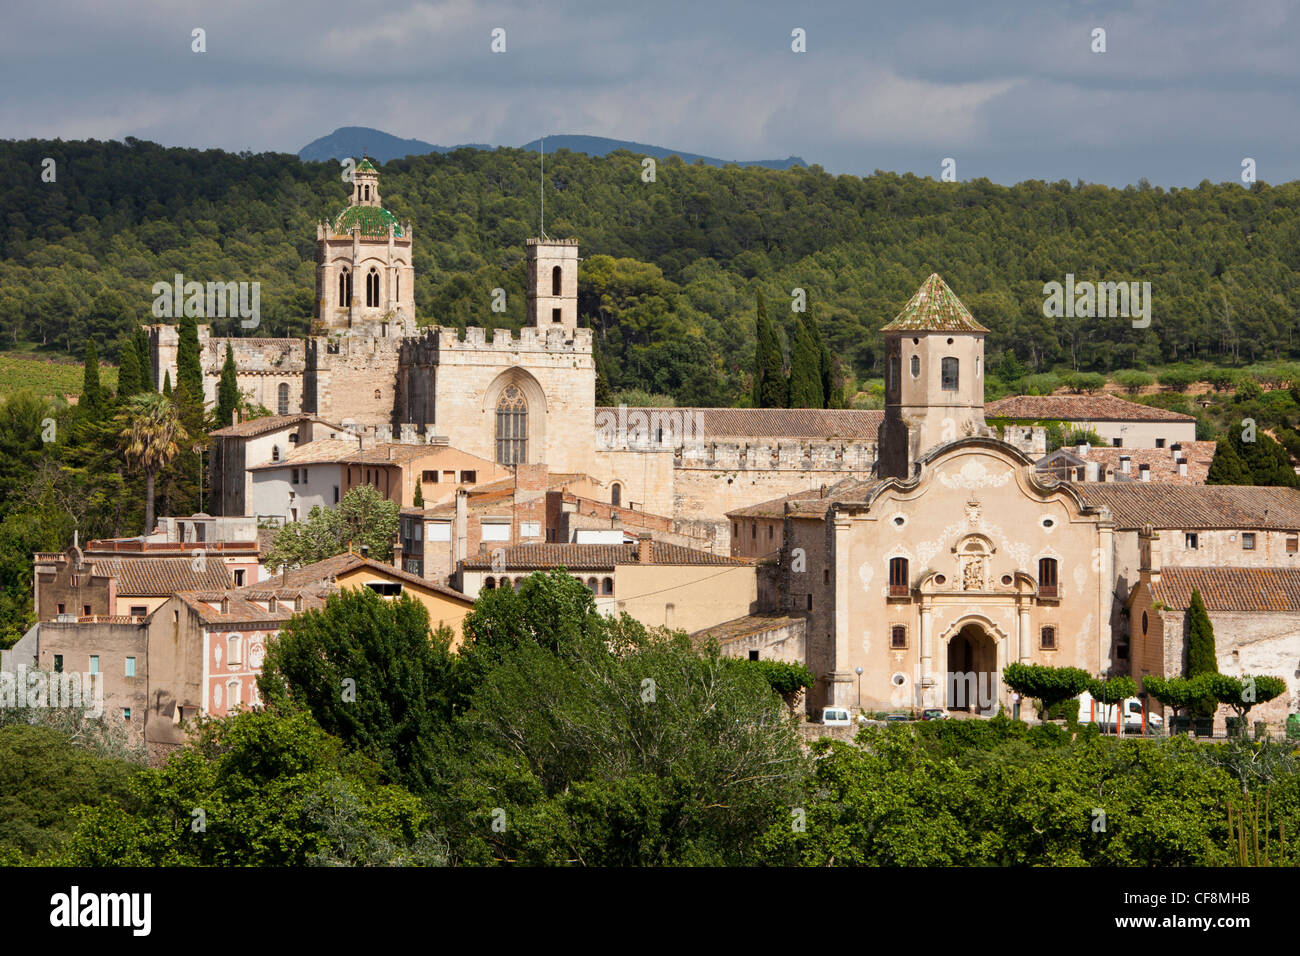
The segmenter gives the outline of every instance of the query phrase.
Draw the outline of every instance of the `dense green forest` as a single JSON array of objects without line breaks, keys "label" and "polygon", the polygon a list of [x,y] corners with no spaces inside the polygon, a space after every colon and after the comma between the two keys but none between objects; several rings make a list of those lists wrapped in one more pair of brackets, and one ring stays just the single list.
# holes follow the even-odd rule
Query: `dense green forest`
[{"label": "dense green forest", "polygon": [[[804,289],[824,341],[851,388],[879,373],[879,327],[896,315],[930,271],[939,272],[990,332],[987,345],[991,365],[1010,351],[1027,372],[1110,371],[1188,361],[1233,365],[1300,358],[1300,221],[1296,214],[1300,184],[1211,185],[1171,190],[1030,181],[1009,188],[982,181],[947,183],[881,172],[866,178],[830,175],[817,167],[779,171],[660,162],[654,182],[643,182],[639,158],[623,152],[597,158],[562,151],[546,159],[547,233],[581,240],[580,311],[597,333],[603,369],[613,389],[668,396],[680,404],[743,405],[753,401],[756,300],[763,293],[788,363],[795,348],[800,316],[788,308],[793,289]],[[119,142],[7,141],[0,148],[12,184],[1,199],[0,343],[33,342],[80,356],[89,337],[115,362],[118,337],[133,322],[150,321],[151,285],[180,272],[195,280],[261,281],[263,316],[255,335],[300,334],[309,329],[314,284],[315,222],[344,208],[348,194],[337,163],[303,163],[291,155],[169,149],[129,138]],[[522,150],[464,151],[387,162],[381,183],[384,205],[414,225],[417,314],[425,323],[519,327],[524,317],[523,241],[538,228],[538,156]],[[1150,281],[1154,307],[1150,328],[1134,329],[1129,319],[1045,319],[1043,285],[1071,274],[1080,281]],[[507,289],[507,313],[490,312],[492,288]],[[42,181],[42,159],[55,159],[56,182]]]}]

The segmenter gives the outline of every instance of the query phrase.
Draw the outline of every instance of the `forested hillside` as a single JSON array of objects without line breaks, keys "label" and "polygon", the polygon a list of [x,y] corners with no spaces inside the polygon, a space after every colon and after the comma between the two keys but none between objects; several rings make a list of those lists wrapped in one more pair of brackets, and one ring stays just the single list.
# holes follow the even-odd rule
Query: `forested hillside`
[{"label": "forested hillside", "polygon": [[[655,182],[643,182],[640,158],[624,152],[598,158],[564,152],[546,157],[546,232],[582,243],[581,312],[597,333],[610,386],[670,395],[680,404],[743,404],[751,401],[756,293],[762,291],[788,357],[797,318],[787,306],[793,288],[803,288],[825,341],[851,382],[879,374],[879,327],[892,318],[931,271],[938,271],[986,327],[990,365],[1011,349],[1029,372],[1063,367],[1099,371],[1198,359],[1233,364],[1299,357],[1300,184],[1212,185],[1173,191],[1035,182],[1004,189],[987,181],[948,183],[882,173],[867,178],[829,176],[818,167],[775,170],[659,163]],[[0,348],[30,341],[80,357],[88,337],[114,362],[118,337],[131,322],[150,321],[151,285],[181,272],[189,279],[262,282],[262,336],[307,332],[312,308],[316,220],[341,210],[348,194],[337,163],[303,163],[293,156],[170,149],[130,139],[126,143],[34,141],[0,143],[11,184],[0,199],[3,259],[0,263]],[[383,204],[414,224],[417,312],[424,323],[519,327],[524,317],[523,241],[538,228],[538,156],[520,149],[419,156],[383,165]],[[1046,319],[1042,286],[1069,274],[1081,280],[1150,281],[1154,308],[1150,328],[1138,330],[1126,319]],[[493,314],[490,290],[500,285],[508,292],[508,313]],[[42,182],[43,158],[56,159],[57,181]]]}]

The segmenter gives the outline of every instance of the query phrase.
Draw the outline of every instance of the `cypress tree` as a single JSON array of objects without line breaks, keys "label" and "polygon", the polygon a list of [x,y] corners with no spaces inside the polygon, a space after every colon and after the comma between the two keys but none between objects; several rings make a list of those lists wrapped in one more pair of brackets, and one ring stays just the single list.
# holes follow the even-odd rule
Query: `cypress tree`
[{"label": "cypress tree", "polygon": [[1206,485],[1249,485],[1254,483],[1250,470],[1237,452],[1232,442],[1221,440],[1216,442],[1216,450],[1206,477]]},{"label": "cypress tree", "polygon": [[139,364],[139,391],[151,391],[157,388],[158,384],[153,372],[152,355],[148,331],[143,327],[135,329],[134,337],[136,354]]},{"label": "cypress tree", "polygon": [[836,388],[836,370],[830,352],[823,339],[818,325],[810,311],[808,315],[808,324],[819,358],[821,385],[821,392],[823,401],[822,408],[833,408],[842,406],[842,400],[837,403],[834,396]]},{"label": "cypress tree", "polygon": [[1244,441],[1239,431],[1233,429],[1229,440],[1240,457],[1249,476],[1248,484],[1264,486],[1300,487],[1300,477],[1295,472],[1285,448],[1262,430],[1257,431],[1252,442]]},{"label": "cypress tree", "polygon": [[239,391],[237,383],[236,369],[231,346],[227,343],[226,353],[218,388],[217,403],[215,412],[218,429],[232,424],[232,418],[239,401]]},{"label": "cypress tree", "polygon": [[178,326],[177,369],[177,380],[175,384],[178,390],[183,390],[191,400],[201,404],[203,395],[203,380],[196,320],[192,316],[182,315]]},{"label": "cypress tree", "polygon": [[[1193,588],[1188,615],[1187,662],[1187,677],[1194,678],[1205,673],[1218,673],[1214,631],[1199,591]],[[1213,716],[1216,704],[1212,699],[1202,699],[1197,702],[1193,709],[1193,715],[1201,718]]]},{"label": "cypress tree", "polygon": [[607,407],[615,404],[606,373],[604,357],[600,348],[593,338],[593,359],[596,371],[595,394],[595,404],[599,407]]},{"label": "cypress tree", "polygon": [[90,338],[86,345],[83,375],[83,386],[79,404],[90,418],[96,418],[102,408],[102,399],[97,352],[94,340]]},{"label": "cypress tree", "polygon": [[162,394],[170,399],[173,393],[170,371],[164,372],[164,386],[163,384]]},{"label": "cypress tree", "polygon": [[821,408],[825,405],[822,387],[821,358],[808,316],[806,312],[798,317],[794,342],[791,355],[791,367],[789,381],[789,408]]},{"label": "cypress tree", "polygon": [[415,488],[413,498],[413,506],[417,508],[424,508],[424,500],[422,492],[422,482],[418,480],[415,483]]},{"label": "cypress tree", "polygon": [[124,340],[120,350],[117,395],[118,399],[124,399],[144,390],[142,386],[140,362],[137,352],[134,336],[128,335]]},{"label": "cypress tree", "polygon": [[760,291],[757,296],[756,325],[756,360],[754,394],[754,407],[782,408],[787,406],[788,391],[780,342],[775,329],[768,316],[764,299]]}]

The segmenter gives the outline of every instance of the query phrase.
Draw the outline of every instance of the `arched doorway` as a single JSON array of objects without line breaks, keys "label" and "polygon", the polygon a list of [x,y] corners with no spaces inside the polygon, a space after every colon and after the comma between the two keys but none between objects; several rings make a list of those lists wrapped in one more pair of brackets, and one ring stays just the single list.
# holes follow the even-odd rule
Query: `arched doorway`
[{"label": "arched doorway", "polygon": [[997,644],[993,637],[978,623],[967,623],[949,639],[947,646],[944,679],[945,704],[948,709],[973,713],[990,714],[996,711],[1000,688],[1000,676],[997,669]]}]

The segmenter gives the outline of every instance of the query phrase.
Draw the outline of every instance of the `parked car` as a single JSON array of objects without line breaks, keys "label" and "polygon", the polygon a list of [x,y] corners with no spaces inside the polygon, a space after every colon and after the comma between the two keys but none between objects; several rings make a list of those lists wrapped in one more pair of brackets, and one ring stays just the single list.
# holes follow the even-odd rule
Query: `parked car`
[{"label": "parked car", "polygon": [[931,708],[924,710],[921,720],[942,720],[949,719],[949,714],[943,708]]},{"label": "parked car", "polygon": [[901,713],[892,713],[885,716],[885,721],[896,722],[904,722],[911,721],[914,719],[911,714]]},{"label": "parked car", "polygon": [[832,707],[823,708],[821,724],[828,726],[850,726],[853,722],[848,708]]}]

